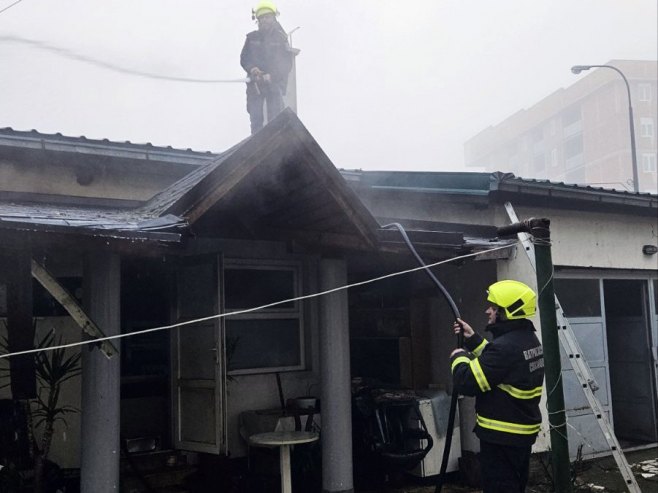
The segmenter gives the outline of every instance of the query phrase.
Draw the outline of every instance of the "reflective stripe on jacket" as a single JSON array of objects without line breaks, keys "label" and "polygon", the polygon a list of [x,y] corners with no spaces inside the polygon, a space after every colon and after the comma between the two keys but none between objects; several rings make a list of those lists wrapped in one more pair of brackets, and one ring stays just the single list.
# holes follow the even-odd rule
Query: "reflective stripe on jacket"
[{"label": "reflective stripe on jacket", "polygon": [[494,443],[523,446],[534,443],[541,426],[541,415],[539,404],[542,392],[544,375],[542,346],[536,336],[534,327],[530,321],[525,319],[500,322],[487,327],[495,338],[490,342],[476,334],[464,341],[469,352],[458,353],[451,358],[451,367],[456,390],[465,395],[476,396],[476,406],[477,422],[475,431],[480,439]]}]

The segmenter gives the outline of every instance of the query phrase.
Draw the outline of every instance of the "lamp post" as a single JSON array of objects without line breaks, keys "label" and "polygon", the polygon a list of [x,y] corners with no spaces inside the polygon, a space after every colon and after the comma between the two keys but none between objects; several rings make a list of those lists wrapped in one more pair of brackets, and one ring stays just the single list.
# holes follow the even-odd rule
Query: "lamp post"
[{"label": "lamp post", "polygon": [[629,121],[631,145],[632,170],[633,176],[633,185],[635,193],[639,192],[639,181],[636,151],[634,121],[631,97],[630,86],[627,79],[621,70],[614,66],[610,65],[576,65],[571,68],[572,73],[579,74],[592,68],[607,68],[616,71],[622,78],[626,86],[628,99]]}]

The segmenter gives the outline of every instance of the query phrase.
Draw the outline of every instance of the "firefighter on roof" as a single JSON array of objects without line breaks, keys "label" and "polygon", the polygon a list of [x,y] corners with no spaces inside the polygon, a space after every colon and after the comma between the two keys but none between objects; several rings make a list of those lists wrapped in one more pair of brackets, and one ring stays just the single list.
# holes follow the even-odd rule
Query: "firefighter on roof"
[{"label": "firefighter on roof", "polygon": [[287,35],[276,19],[279,13],[273,1],[263,0],[252,11],[252,17],[257,21],[258,30],[248,33],[242,50],[240,59],[241,65],[247,73],[250,81],[247,85],[247,110],[250,116],[252,135],[262,128],[264,121],[264,101],[267,105],[267,118],[270,122],[284,107],[283,97],[286,91],[288,75],[292,67],[293,55],[289,45]]},{"label": "firefighter on roof", "polygon": [[494,336],[491,343],[476,333],[469,324],[460,319],[454,326],[455,333],[463,330],[465,345],[468,350],[456,349],[451,354],[451,366],[455,388],[461,394],[476,397],[476,423],[475,432],[480,440],[481,451],[480,460],[484,493],[501,493],[524,492],[528,477],[530,453],[541,427],[541,413],[539,408],[544,376],[543,350],[531,321],[527,319],[536,312],[536,295],[530,287],[518,281],[504,280],[490,285],[488,293],[489,306],[486,311],[488,322],[486,329]]}]

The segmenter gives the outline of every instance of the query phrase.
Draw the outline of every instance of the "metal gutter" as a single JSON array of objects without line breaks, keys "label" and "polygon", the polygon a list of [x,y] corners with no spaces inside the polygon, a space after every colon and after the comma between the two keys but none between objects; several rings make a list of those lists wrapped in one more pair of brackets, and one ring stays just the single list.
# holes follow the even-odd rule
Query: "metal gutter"
[{"label": "metal gutter", "polygon": [[651,194],[632,194],[628,192],[609,192],[601,190],[591,190],[586,187],[553,184],[549,182],[543,183],[534,183],[515,178],[501,181],[492,180],[490,191],[495,192],[513,194],[520,194],[532,197],[544,197],[561,201],[572,202],[575,207],[578,203],[599,204],[604,204],[608,206],[629,207],[647,209],[658,209],[658,197]]},{"label": "metal gutter", "polygon": [[132,159],[195,165],[203,165],[216,158],[218,154],[188,150],[180,150],[154,146],[150,143],[142,144],[112,142],[106,139],[97,141],[81,137],[77,138],[56,135],[52,136],[39,133],[35,131],[29,132],[22,132],[11,129],[11,134],[7,135],[7,129],[0,129],[0,147],[6,147],[19,149],[51,151],[56,152],[67,152],[127,159]]},{"label": "metal gutter", "polygon": [[134,209],[145,204],[148,201],[142,201],[126,199],[101,198],[85,196],[68,196],[50,194],[27,192],[20,192],[0,191],[0,202],[13,202],[17,203],[24,202],[29,202],[53,205],[78,206],[103,207],[122,209]]},{"label": "metal gutter", "polygon": [[390,186],[384,186],[375,185],[368,187],[374,190],[399,191],[414,193],[439,194],[461,195],[480,196],[487,196],[489,192],[488,190],[461,189],[449,188],[436,188],[414,187]]}]

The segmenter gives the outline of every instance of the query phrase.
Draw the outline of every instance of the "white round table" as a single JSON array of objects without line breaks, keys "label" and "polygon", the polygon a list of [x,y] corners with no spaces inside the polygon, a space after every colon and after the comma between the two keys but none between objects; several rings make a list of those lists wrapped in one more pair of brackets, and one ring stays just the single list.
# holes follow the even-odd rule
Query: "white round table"
[{"label": "white round table", "polygon": [[267,447],[279,447],[280,453],[281,493],[292,493],[291,480],[290,453],[290,446],[300,444],[310,443],[319,440],[319,434],[314,432],[296,431],[274,431],[276,432],[259,433],[249,437],[250,444],[254,446]]}]

